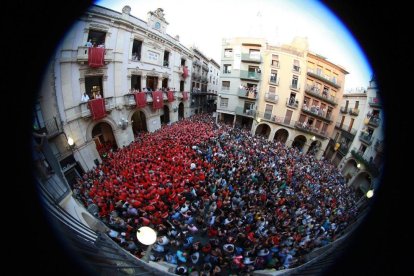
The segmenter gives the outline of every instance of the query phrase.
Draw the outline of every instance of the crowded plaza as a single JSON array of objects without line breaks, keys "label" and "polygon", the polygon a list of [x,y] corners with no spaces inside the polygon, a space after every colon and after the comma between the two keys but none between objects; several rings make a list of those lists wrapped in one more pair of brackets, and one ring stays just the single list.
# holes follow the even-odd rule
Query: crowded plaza
[{"label": "crowded plaza", "polygon": [[174,268],[174,273],[182,275],[249,275],[253,270],[271,269],[280,270],[296,267],[305,262],[305,256],[313,250],[336,240],[357,217],[356,198],[353,190],[345,185],[345,181],[336,167],[323,158],[317,160],[313,155],[304,154],[294,147],[288,147],[278,141],[270,141],[260,136],[252,136],[249,130],[215,122],[215,118],[208,114],[197,114],[177,122],[164,125],[156,132],[140,132],[131,144],[115,150],[108,146],[101,148],[102,162],[79,178],[73,188],[74,195],[87,208],[94,205],[98,211],[94,214],[109,227],[108,235],[125,249],[138,258],[143,258],[148,248],[137,240],[136,233],[141,226],[149,226],[157,232],[157,240],[146,257],[155,262],[160,261],[171,264]]}]

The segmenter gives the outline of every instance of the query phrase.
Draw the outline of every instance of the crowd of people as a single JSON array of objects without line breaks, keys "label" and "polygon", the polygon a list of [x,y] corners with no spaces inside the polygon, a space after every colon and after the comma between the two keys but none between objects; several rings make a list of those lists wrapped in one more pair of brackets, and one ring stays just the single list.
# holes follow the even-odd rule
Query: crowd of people
[{"label": "crowd of people", "polygon": [[157,231],[157,241],[151,250],[150,260],[167,262],[176,266],[174,273],[188,275],[209,275],[248,274],[254,270],[291,268],[303,263],[305,255],[314,249],[334,241],[355,218],[357,214],[355,195],[351,189],[345,186],[344,178],[332,164],[324,159],[316,160],[314,156],[301,153],[297,148],[290,148],[281,143],[254,136],[247,130],[216,123],[210,115],[200,114],[166,126],[153,133],[143,133],[131,144],[108,154],[104,162],[85,174],[74,187],[74,194],[87,206],[95,203],[99,208],[99,218],[110,227],[109,235],[127,250],[141,259],[147,248],[138,242],[135,233],[140,226],[150,226]]}]

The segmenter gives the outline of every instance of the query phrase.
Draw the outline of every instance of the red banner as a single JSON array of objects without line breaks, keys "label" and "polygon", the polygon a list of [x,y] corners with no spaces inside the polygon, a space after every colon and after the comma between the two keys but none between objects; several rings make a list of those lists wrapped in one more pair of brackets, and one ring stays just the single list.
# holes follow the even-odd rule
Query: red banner
[{"label": "red banner", "polygon": [[188,100],[188,92],[182,92],[183,96],[183,100],[186,101],[184,100]]},{"label": "red banner", "polygon": [[105,48],[95,47],[89,47],[88,50],[88,65],[93,68],[102,67],[104,64],[104,60]]},{"label": "red banner", "polygon": [[153,105],[153,109],[162,109],[163,107],[163,93],[160,91],[154,91],[153,93],[152,91]]},{"label": "red banner", "polygon": [[187,66],[183,66],[183,73],[182,74],[183,78],[187,78],[189,74],[188,75],[188,70]]},{"label": "red banner", "polygon": [[105,117],[106,115],[105,103],[103,98],[99,98],[97,99],[93,99],[88,102],[88,105],[92,115],[93,120],[98,120]]},{"label": "red banner", "polygon": [[169,102],[173,102],[174,100],[174,95],[173,91],[168,91],[167,94],[168,100]]},{"label": "red banner", "polygon": [[139,108],[144,108],[146,106],[147,102],[146,98],[147,96],[145,92],[137,92],[139,93],[134,93],[135,100],[136,102],[136,106]]}]

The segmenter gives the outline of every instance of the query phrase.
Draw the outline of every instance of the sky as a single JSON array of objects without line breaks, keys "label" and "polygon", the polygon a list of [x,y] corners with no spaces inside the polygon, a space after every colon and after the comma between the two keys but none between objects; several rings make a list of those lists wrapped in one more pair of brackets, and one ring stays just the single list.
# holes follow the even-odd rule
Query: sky
[{"label": "sky", "polygon": [[166,32],[173,37],[179,35],[181,44],[188,47],[195,46],[207,56],[220,63],[222,39],[236,37],[256,37],[265,38],[270,44],[275,45],[290,44],[295,36],[307,37],[310,51],[322,55],[332,62],[345,68],[349,73],[346,77],[344,91],[357,88],[367,87],[372,74],[372,69],[365,55],[352,34],[334,14],[321,3],[315,0],[192,0],[101,0],[94,3],[121,13],[124,5],[130,5],[132,15],[146,22],[148,17],[147,13],[158,8],[164,9],[165,18],[169,24]]}]

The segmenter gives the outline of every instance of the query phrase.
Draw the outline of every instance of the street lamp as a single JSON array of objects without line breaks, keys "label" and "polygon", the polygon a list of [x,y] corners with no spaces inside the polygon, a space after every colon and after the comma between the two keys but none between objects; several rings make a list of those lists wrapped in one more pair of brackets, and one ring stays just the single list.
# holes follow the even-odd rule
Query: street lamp
[{"label": "street lamp", "polygon": [[367,190],[366,196],[367,198],[371,198],[374,194],[374,191],[373,190],[369,190],[368,192]]},{"label": "street lamp", "polygon": [[143,226],[138,229],[136,234],[138,241],[145,245],[148,245],[145,255],[143,259],[145,262],[149,262],[149,256],[151,252],[154,243],[156,242],[157,236],[156,232],[152,228],[145,226]]},{"label": "street lamp", "polygon": [[361,166],[361,164],[359,162],[357,165],[358,170]]},{"label": "street lamp", "polygon": [[316,139],[316,137],[314,136],[311,138],[314,142]]},{"label": "street lamp", "polygon": [[71,148],[74,144],[74,141],[72,137],[69,136],[67,140],[68,143]]}]

